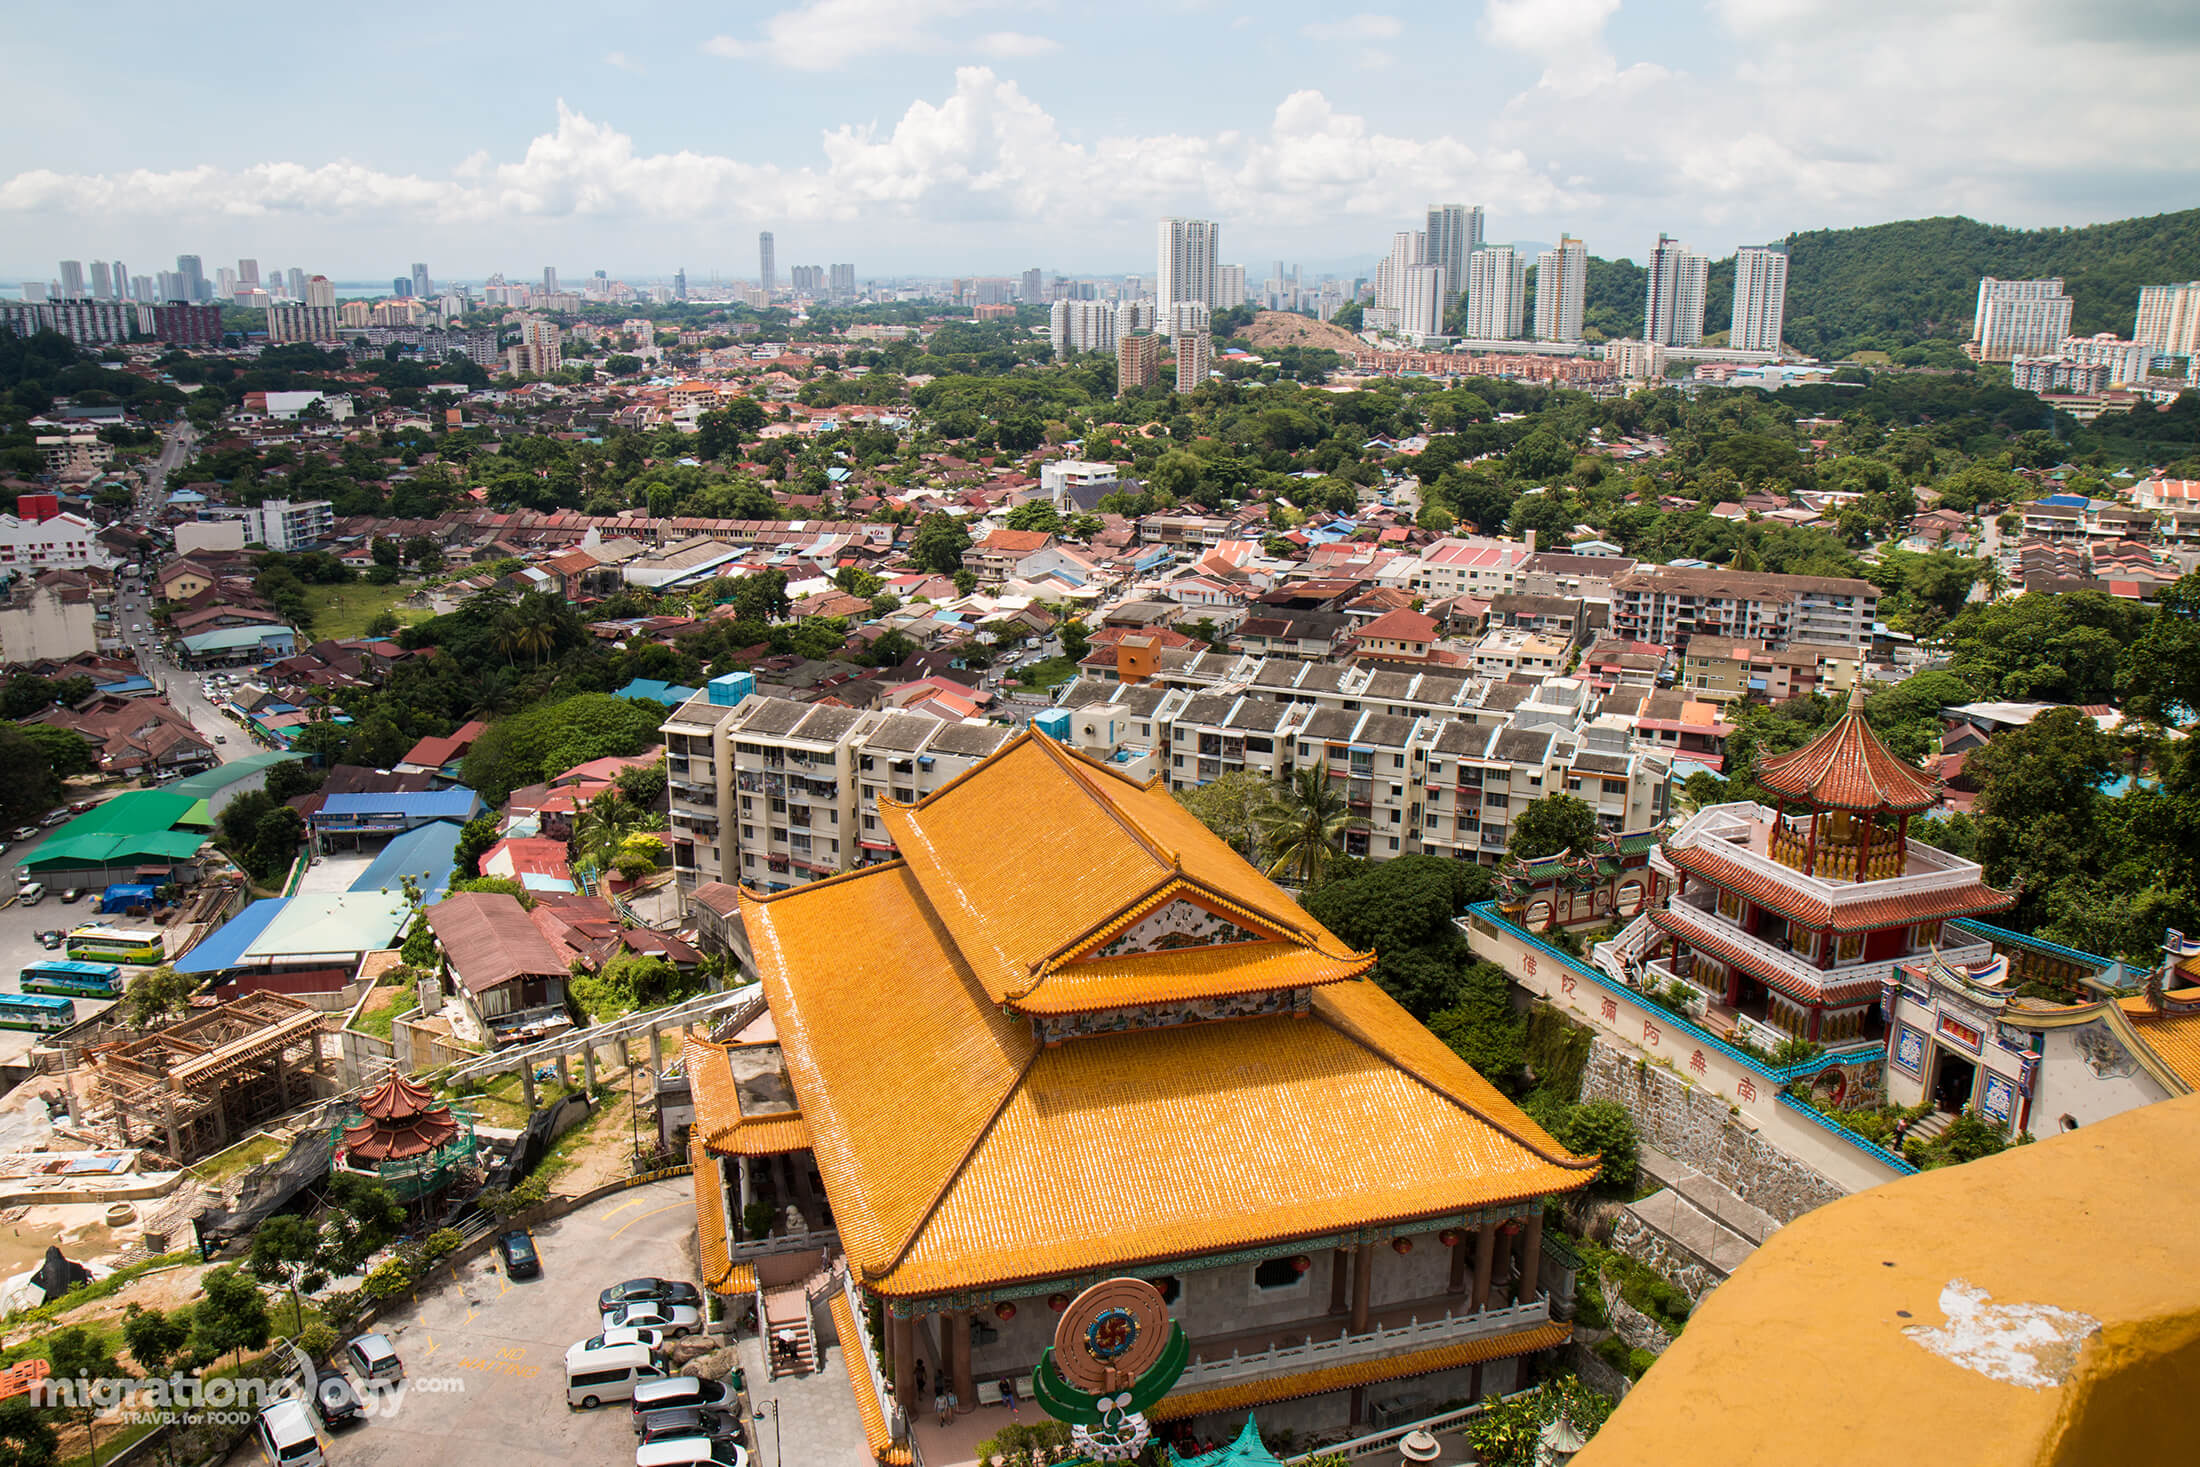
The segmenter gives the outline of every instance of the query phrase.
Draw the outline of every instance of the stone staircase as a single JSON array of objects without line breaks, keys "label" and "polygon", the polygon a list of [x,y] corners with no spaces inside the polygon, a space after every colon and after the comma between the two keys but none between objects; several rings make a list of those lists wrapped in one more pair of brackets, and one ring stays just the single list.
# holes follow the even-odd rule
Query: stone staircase
[{"label": "stone staircase", "polygon": [[1914,1123],[1908,1133],[1908,1138],[1929,1141],[1934,1140],[1947,1130],[1955,1117],[1953,1113],[1937,1110]]},{"label": "stone staircase", "polygon": [[[764,1292],[766,1351],[771,1377],[794,1373],[808,1374],[819,1366],[819,1349],[811,1311],[811,1300],[806,1283],[770,1289]],[[779,1338],[792,1335],[795,1343],[792,1359],[786,1358],[777,1346]]]}]

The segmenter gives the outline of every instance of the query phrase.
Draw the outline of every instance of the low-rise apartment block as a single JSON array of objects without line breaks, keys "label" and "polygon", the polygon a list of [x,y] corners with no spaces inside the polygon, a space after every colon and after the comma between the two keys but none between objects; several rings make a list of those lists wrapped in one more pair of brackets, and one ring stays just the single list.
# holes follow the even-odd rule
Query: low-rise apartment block
[{"label": "low-rise apartment block", "polygon": [[1702,700],[1729,704],[1753,697],[1773,703],[1818,692],[1844,697],[1860,675],[1862,657],[1859,648],[1800,642],[1772,648],[1760,642],[1703,634],[1691,638],[1685,646],[1679,685]]},{"label": "low-rise apartment block", "polygon": [[710,882],[745,883],[772,891],[891,858],[892,848],[876,818],[877,799],[914,802],[947,782],[1007,740],[1011,730],[994,725],[957,723],[924,714],[799,703],[758,694],[749,674],[728,674],[674,711],[663,726],[667,744],[670,841],[677,885],[685,898]]},{"label": "low-rise apartment block", "polygon": [[1865,648],[1872,638],[1880,591],[1871,582],[1860,579],[1650,566],[1630,572],[1613,581],[1612,631],[1623,639],[1676,646],[1701,633],[1780,646],[1799,641]]}]

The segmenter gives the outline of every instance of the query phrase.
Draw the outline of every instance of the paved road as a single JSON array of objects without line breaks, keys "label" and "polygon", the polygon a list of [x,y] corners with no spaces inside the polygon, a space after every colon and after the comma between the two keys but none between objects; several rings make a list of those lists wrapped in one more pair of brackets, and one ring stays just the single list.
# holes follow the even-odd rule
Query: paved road
[{"label": "paved road", "polygon": [[[598,1290],[624,1278],[646,1275],[695,1280],[693,1185],[683,1177],[614,1195],[535,1231],[545,1269],[539,1280],[509,1281],[493,1251],[463,1270],[459,1281],[377,1326],[392,1338],[411,1381],[434,1387],[408,1391],[393,1414],[350,1427],[334,1438],[331,1467],[505,1467],[631,1461],[635,1442],[624,1402],[586,1413],[566,1406],[562,1357],[569,1344],[598,1332]],[[261,1451],[250,1445],[231,1457],[232,1464],[260,1463]]]}]

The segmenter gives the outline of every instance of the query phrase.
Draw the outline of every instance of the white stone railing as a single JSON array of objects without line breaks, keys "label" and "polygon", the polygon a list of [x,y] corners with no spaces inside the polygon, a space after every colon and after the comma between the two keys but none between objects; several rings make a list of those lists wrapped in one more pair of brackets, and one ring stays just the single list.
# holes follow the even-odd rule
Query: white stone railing
[{"label": "white stone railing", "polygon": [[1910,845],[1907,858],[1912,869],[1904,875],[1863,882],[1829,880],[1807,875],[1754,849],[1749,840],[1755,824],[1777,825],[1777,813],[1766,807],[1741,802],[1704,809],[1670,837],[1668,844],[1680,849],[1699,848],[1710,850],[1788,888],[1805,890],[1838,908],[1894,895],[1913,895],[1974,884],[1983,880],[1982,868],[1923,845]]},{"label": "white stone railing", "polygon": [[[1796,954],[1770,944],[1698,907],[1691,899],[1672,902],[1666,910],[1680,928],[1683,941],[1696,936],[1724,942],[1747,951],[1756,960],[1793,978],[1808,991],[1821,994],[1827,986],[1845,986],[1862,982],[1881,984],[1905,963],[1920,962],[1922,955],[1914,954],[1822,970]],[[1994,955],[1990,944],[1980,943],[1941,950],[1943,960],[1959,965],[1987,961]]]},{"label": "white stone railing", "polygon": [[1539,1294],[1532,1301],[1481,1310],[1452,1311],[1428,1320],[1414,1319],[1403,1325],[1354,1333],[1344,1329],[1334,1337],[1221,1358],[1197,1360],[1185,1369],[1178,1386],[1203,1388],[1273,1375],[1389,1356],[1414,1349],[1510,1333],[1547,1323],[1550,1317],[1548,1296]]},{"label": "white stone railing", "polygon": [[1666,960],[1658,959],[1643,964],[1643,971],[1656,985],[1660,992],[1677,983],[1692,995],[1685,1007],[1690,1017],[1700,1019],[1706,1008],[1715,999],[1711,991],[1693,978],[1676,972]]},{"label": "white stone railing", "polygon": [[1646,913],[1638,916],[1612,938],[1595,944],[1592,950],[1592,958],[1601,971],[1616,981],[1632,987],[1631,969],[1639,962],[1643,953],[1657,941],[1658,931]]},{"label": "white stone railing", "polygon": [[837,1231],[827,1230],[792,1234],[777,1234],[733,1244],[728,1252],[733,1261],[742,1262],[789,1253],[836,1249],[838,1245]]},{"label": "white stone railing", "polygon": [[1501,1398],[1492,1397],[1436,1415],[1398,1424],[1378,1432],[1317,1448],[1285,1460],[1294,1467],[1331,1457],[1342,1457],[1348,1460],[1395,1455],[1399,1441],[1418,1430],[1439,1436],[1459,1431],[1471,1420],[1487,1411],[1492,1401],[1515,1399],[1509,1396]]}]

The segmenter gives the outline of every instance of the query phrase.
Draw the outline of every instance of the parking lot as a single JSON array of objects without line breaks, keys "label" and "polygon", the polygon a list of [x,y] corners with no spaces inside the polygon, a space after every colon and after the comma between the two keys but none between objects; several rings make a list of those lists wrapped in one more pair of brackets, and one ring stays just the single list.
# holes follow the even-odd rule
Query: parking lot
[{"label": "parking lot", "polygon": [[[66,958],[66,952],[44,950],[35,938],[38,930],[67,929],[99,921],[95,902],[90,896],[73,904],[62,904],[59,891],[50,891],[36,906],[26,906],[12,897],[15,889],[12,869],[6,869],[4,893],[0,897],[0,992],[20,992],[20,970],[33,962]],[[19,1061],[41,1037],[25,1030],[0,1029],[0,1061]],[[108,1001],[74,999],[78,1019],[86,1019],[112,1006]],[[35,845],[35,841],[9,842],[4,851],[5,868],[9,868]],[[40,839],[51,832],[41,830]]]},{"label": "parking lot", "polygon": [[[493,1249],[465,1267],[458,1278],[407,1311],[385,1317],[373,1327],[390,1336],[414,1384],[392,1415],[374,1417],[333,1437],[333,1467],[416,1467],[527,1467],[531,1464],[631,1463],[635,1443],[624,1402],[587,1413],[566,1406],[563,1358],[568,1345],[599,1332],[598,1292],[621,1279],[647,1275],[695,1281],[693,1184],[681,1177],[613,1195],[534,1230],[543,1265],[540,1279],[510,1281]],[[233,1464],[261,1462],[259,1447],[249,1444],[231,1458]]]}]

